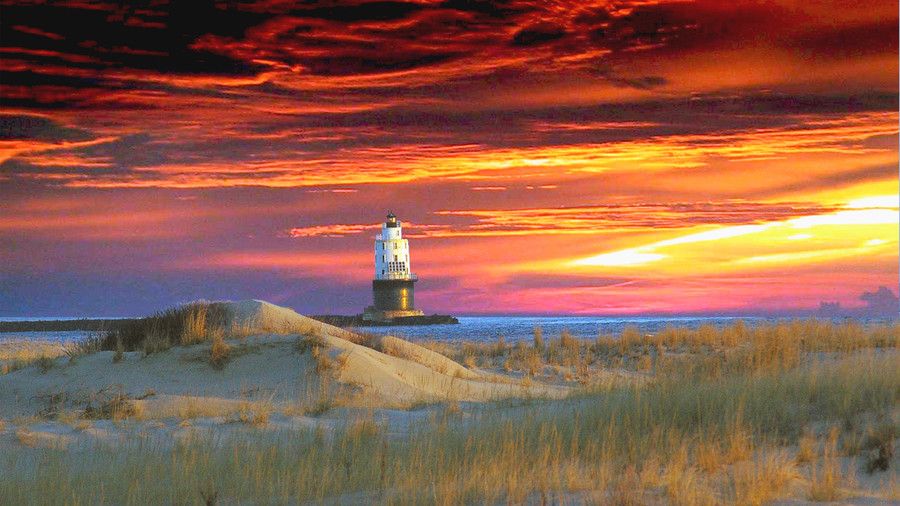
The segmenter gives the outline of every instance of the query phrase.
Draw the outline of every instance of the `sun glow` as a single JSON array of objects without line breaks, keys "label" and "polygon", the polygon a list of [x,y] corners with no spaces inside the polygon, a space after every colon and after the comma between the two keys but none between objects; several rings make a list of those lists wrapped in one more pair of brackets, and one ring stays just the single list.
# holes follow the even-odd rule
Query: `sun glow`
[{"label": "sun glow", "polygon": [[879,195],[881,196],[866,197],[853,200],[847,203],[846,207],[851,209],[870,208],[881,208],[897,210],[900,206],[900,195]]},{"label": "sun glow", "polygon": [[642,265],[664,259],[667,255],[643,252],[641,249],[629,249],[606,254],[602,254],[579,260],[574,261],[573,264],[579,266],[595,266],[618,267]]},{"label": "sun glow", "polygon": [[[752,270],[754,265],[798,266],[817,262],[867,258],[892,251],[884,246],[897,245],[897,226],[900,220],[897,209],[897,199],[892,196],[876,196],[851,200],[838,211],[759,224],[724,227],[700,231],[624,249],[567,261],[569,267],[627,271],[631,275],[664,271],[669,274],[731,271],[735,272]],[[807,241],[814,238],[826,239],[829,247],[823,248],[816,241]],[[798,234],[798,228],[807,231]]]}]

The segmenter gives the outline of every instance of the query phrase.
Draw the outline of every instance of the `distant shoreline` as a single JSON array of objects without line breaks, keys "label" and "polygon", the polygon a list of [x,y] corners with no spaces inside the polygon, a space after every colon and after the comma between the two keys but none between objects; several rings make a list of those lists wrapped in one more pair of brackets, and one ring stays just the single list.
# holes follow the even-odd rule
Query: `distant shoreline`
[{"label": "distant shoreline", "polygon": [[436,315],[431,315],[409,316],[394,318],[388,321],[379,321],[365,320],[362,315],[346,316],[348,315],[314,315],[310,318],[340,327],[364,327],[387,326],[409,326],[434,325],[459,324],[458,318],[448,315]]},{"label": "distant shoreline", "polygon": [[80,331],[94,331],[98,332],[115,330],[123,326],[141,319],[139,318],[96,319],[85,318],[81,319],[61,320],[34,320],[12,321],[0,321],[0,333],[17,332],[43,332]]},{"label": "distant shoreline", "polygon": [[[0,333],[23,332],[50,332],[83,331],[103,332],[116,330],[141,319],[141,318],[82,318],[74,319],[23,320],[19,321],[0,321]],[[455,324],[460,323],[455,317],[447,315],[429,315],[397,318],[389,322],[364,321],[361,315],[316,315],[311,318],[340,327],[358,327],[381,326]]]}]

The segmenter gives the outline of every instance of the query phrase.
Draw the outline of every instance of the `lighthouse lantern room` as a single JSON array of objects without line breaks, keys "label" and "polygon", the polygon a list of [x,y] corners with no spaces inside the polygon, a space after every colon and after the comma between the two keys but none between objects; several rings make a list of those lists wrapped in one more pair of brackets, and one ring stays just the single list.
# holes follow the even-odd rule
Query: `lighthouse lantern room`
[{"label": "lighthouse lantern room", "polygon": [[414,308],[414,284],[418,279],[411,271],[409,242],[402,237],[402,224],[393,213],[389,213],[382,225],[381,233],[375,237],[375,273],[373,284],[374,305],[366,308],[363,319],[374,320],[388,320],[400,317],[424,315]]}]

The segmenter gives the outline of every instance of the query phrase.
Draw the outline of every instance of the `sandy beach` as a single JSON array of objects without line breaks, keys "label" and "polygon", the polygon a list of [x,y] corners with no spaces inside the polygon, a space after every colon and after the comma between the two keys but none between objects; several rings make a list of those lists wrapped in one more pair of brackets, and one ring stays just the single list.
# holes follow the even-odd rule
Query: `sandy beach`
[{"label": "sandy beach", "polygon": [[[896,364],[897,328],[841,329],[797,323],[792,332],[857,333],[839,350],[827,342],[773,350],[745,349],[730,332],[764,332],[738,328],[654,336],[621,335],[608,342],[536,336],[533,345],[413,343],[392,337],[363,335],[317,322],[288,309],[259,301],[211,304],[225,316],[216,323],[234,335],[219,334],[206,311],[206,335],[198,342],[155,350],[74,350],[47,343],[9,341],[0,352],[0,446],[6,456],[0,489],[6,497],[58,499],[69,494],[91,502],[200,501],[215,493],[217,503],[482,502],[676,504],[768,503],[803,504],[826,496],[850,504],[883,504],[897,501],[897,454],[886,455],[886,469],[869,469],[878,458],[877,434],[894,448],[899,378],[893,373],[866,379],[859,371]],[[150,487],[140,483],[110,485],[101,492],[62,467],[79,462],[91,473],[119,475],[181,465],[189,477],[162,478]],[[258,480],[249,490],[230,487],[220,468],[238,448],[258,464],[242,461],[235,473]],[[782,403],[808,405],[803,413],[765,417]],[[693,385],[665,379],[685,376],[685,365],[712,369],[691,372]],[[327,464],[295,459],[310,452],[321,454]],[[312,473],[282,482],[288,470]],[[726,370],[748,359],[749,371]],[[224,346],[226,358],[215,359],[217,347]],[[350,457],[369,466],[358,470]]]}]

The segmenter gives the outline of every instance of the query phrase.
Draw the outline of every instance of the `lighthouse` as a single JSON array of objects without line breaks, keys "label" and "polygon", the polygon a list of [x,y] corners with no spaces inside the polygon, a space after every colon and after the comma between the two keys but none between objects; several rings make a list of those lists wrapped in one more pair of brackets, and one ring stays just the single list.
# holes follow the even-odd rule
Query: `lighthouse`
[{"label": "lighthouse", "polygon": [[411,272],[409,241],[402,237],[402,224],[393,213],[388,213],[386,221],[382,223],[381,233],[375,237],[374,249],[375,267],[374,278],[372,283],[374,304],[366,309],[363,316],[366,320],[383,321],[412,316],[420,316],[424,313],[415,309],[414,302],[414,285],[418,280],[416,275]]}]

